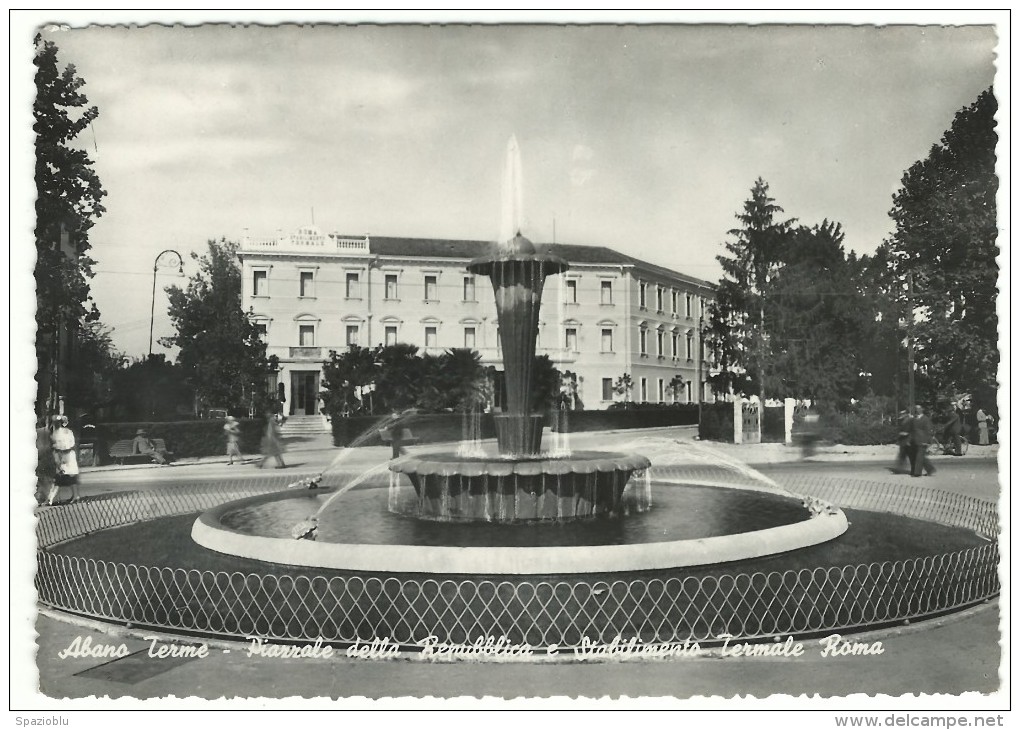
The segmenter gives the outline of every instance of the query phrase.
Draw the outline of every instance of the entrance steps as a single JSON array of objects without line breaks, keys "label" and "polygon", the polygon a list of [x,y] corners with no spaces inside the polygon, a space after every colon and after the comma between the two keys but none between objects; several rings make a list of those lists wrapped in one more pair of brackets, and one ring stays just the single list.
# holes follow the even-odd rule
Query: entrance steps
[{"label": "entrance steps", "polygon": [[317,415],[295,416],[288,416],[281,429],[282,433],[289,436],[300,435],[313,435],[331,433],[330,427],[326,420],[325,416]]}]

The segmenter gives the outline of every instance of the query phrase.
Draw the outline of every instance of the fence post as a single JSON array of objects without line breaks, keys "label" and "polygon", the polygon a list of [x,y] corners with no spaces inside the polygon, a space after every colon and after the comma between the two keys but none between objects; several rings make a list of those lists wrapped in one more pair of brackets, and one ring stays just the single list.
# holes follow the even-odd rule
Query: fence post
[{"label": "fence post", "polygon": [[792,445],[793,441],[793,426],[795,403],[794,398],[786,398],[784,401],[784,414],[785,436],[785,445]]},{"label": "fence post", "polygon": [[743,424],[743,398],[737,395],[733,401],[734,410],[733,417],[733,424],[734,444],[739,445],[743,442],[742,430]]}]

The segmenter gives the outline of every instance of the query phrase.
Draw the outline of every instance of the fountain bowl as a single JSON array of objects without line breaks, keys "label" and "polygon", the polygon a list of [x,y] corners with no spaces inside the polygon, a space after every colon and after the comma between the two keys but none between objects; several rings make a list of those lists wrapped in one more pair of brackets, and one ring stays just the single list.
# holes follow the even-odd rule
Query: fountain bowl
[{"label": "fountain bowl", "polygon": [[419,518],[458,521],[522,522],[540,520],[572,520],[644,510],[649,500],[640,489],[626,490],[632,475],[648,468],[652,463],[642,455],[588,451],[562,456],[551,455],[482,457],[464,456],[454,453],[436,453],[408,456],[392,462],[388,468],[396,475],[403,474],[409,478],[416,492],[415,516]]}]

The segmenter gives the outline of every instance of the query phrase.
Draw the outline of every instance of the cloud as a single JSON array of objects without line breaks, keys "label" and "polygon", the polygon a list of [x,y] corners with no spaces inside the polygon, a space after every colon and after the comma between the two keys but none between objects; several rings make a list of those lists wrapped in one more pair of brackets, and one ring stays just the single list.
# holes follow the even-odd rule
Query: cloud
[{"label": "cloud", "polygon": [[580,187],[584,185],[595,175],[596,171],[592,169],[584,168],[575,168],[570,171],[570,179],[572,184],[577,187]]},{"label": "cloud", "polygon": [[569,174],[572,185],[579,188],[589,182],[596,173],[596,170],[589,164],[594,158],[595,154],[593,149],[583,144],[576,144],[573,149],[571,157],[574,164],[571,168]]},{"label": "cloud", "polygon": [[150,144],[143,140],[126,140],[111,142],[100,147],[99,162],[104,169],[117,173],[150,171],[161,168],[230,167],[239,162],[281,156],[287,153],[291,146],[289,141],[281,137],[248,138],[228,136],[206,136],[196,135]]},{"label": "cloud", "polygon": [[594,156],[594,151],[589,147],[582,144],[578,144],[573,148],[572,158],[574,162],[583,161],[590,161]]}]

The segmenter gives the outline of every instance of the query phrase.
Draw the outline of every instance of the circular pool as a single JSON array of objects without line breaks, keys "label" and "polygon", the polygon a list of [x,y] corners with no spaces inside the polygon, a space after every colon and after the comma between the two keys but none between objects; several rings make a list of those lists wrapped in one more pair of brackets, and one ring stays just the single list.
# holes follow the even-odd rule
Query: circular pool
[{"label": "circular pool", "polygon": [[[518,524],[422,520],[386,510],[391,494],[385,489],[356,489],[331,502],[329,495],[290,493],[258,496],[223,505],[203,513],[193,525],[192,537],[199,545],[223,553],[260,560],[340,570],[437,574],[494,574],[535,575],[655,570],[735,561],[794,550],[834,539],[847,530],[847,518],[838,508],[813,514],[801,499],[788,495],[693,484],[654,484],[655,506],[640,512],[562,522],[526,522]],[[318,518],[317,541],[293,540],[290,527],[318,513],[325,503],[331,507]]]}]

